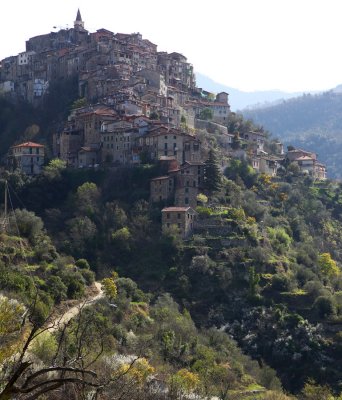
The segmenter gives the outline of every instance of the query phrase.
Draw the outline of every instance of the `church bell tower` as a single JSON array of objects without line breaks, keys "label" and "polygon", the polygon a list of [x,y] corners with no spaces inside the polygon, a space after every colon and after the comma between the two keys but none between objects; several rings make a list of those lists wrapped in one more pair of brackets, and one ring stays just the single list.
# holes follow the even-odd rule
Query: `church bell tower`
[{"label": "church bell tower", "polygon": [[79,9],[78,8],[76,19],[74,22],[74,28],[77,29],[81,28],[84,29],[84,22],[82,20],[81,14]]}]

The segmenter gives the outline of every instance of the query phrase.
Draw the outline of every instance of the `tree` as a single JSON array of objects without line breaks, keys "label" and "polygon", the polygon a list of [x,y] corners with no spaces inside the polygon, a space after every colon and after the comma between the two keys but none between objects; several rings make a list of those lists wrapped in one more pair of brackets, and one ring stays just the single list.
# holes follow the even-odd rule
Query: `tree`
[{"label": "tree", "polygon": [[[0,400],[8,400],[15,398],[26,400],[34,400],[45,394],[50,393],[66,385],[73,385],[75,390],[84,390],[90,387],[96,390],[104,387],[104,383],[99,380],[97,373],[89,368],[103,351],[101,329],[103,329],[92,313],[86,313],[84,309],[81,310],[76,324],[69,324],[58,328],[58,321],[51,321],[49,316],[38,321],[35,315],[37,311],[37,302],[35,301],[26,312],[19,317],[16,309],[12,307],[12,314],[8,321],[11,335],[24,336],[24,340],[17,340],[16,357],[7,357],[3,363],[0,372]],[[51,353],[44,351],[44,357],[48,364],[32,368],[34,361],[28,349],[32,349],[35,354],[40,354],[43,347]],[[58,342],[51,342],[51,337],[45,337],[50,329],[57,332]],[[76,398],[84,398],[84,394]],[[21,335],[23,330],[26,335]]]},{"label": "tree", "polygon": [[334,398],[330,389],[326,386],[321,386],[316,384],[313,380],[309,380],[305,385],[302,391],[303,399],[304,400],[334,400]]},{"label": "tree", "polygon": [[170,389],[171,393],[177,396],[176,398],[184,398],[182,397],[191,393],[199,386],[200,382],[199,376],[195,373],[191,372],[186,369],[181,369],[171,377],[170,382]]},{"label": "tree", "polygon": [[154,111],[150,114],[150,119],[153,120],[158,120],[160,118],[158,113]]},{"label": "tree", "polygon": [[82,97],[84,98],[80,98],[76,100],[72,103],[71,109],[73,110],[79,108],[85,107],[87,105],[87,101],[86,98]]},{"label": "tree", "polygon": [[211,109],[207,108],[206,108],[202,110],[199,115],[199,118],[203,120],[212,120],[213,116],[213,111]]},{"label": "tree", "polygon": [[206,189],[211,193],[216,192],[220,190],[222,185],[222,175],[215,152],[211,149],[209,152],[208,158],[206,162],[205,163],[205,169],[204,184]]},{"label": "tree", "polygon": [[114,272],[111,278],[104,278],[101,283],[102,283],[102,287],[105,294],[109,299],[110,300],[116,299],[118,291],[117,290],[117,286],[115,281],[117,277],[117,276]]},{"label": "tree", "polygon": [[22,324],[23,320],[23,316],[25,311],[25,307],[16,300],[11,300],[4,296],[0,296],[0,364],[2,364],[5,359],[10,356],[16,351],[16,347],[21,337],[18,333]]},{"label": "tree", "polygon": [[330,253],[323,253],[319,255],[318,260],[318,265],[322,274],[327,277],[330,278],[336,276],[340,274],[340,271],[336,263],[331,257]]},{"label": "tree", "polygon": [[36,238],[42,234],[44,225],[42,220],[40,217],[36,216],[34,212],[29,211],[25,209],[16,209],[10,216],[10,233],[14,234],[18,234],[17,229],[20,235],[29,239],[31,243],[35,242]]},{"label": "tree", "polygon": [[76,201],[78,210],[84,215],[93,216],[98,210],[98,204],[100,197],[100,191],[97,187],[95,183],[91,182],[86,182],[78,187],[76,195]]},{"label": "tree", "polygon": [[50,180],[59,179],[61,178],[61,175],[62,171],[66,169],[66,163],[64,160],[58,159],[54,159],[49,162],[49,164],[44,168],[43,173],[43,175]]},{"label": "tree", "polygon": [[334,315],[336,315],[336,305],[335,305],[333,297],[329,296],[319,296],[315,301],[313,305],[313,308],[316,312],[320,318],[325,318],[330,317]]}]

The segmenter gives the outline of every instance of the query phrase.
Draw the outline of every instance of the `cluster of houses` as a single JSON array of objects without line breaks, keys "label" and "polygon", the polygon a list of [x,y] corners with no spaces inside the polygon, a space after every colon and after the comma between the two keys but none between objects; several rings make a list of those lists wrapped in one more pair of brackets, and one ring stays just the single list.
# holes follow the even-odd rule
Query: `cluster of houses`
[{"label": "cluster of houses", "polygon": [[[91,168],[102,165],[115,167],[121,165],[132,166],[145,162],[158,162],[162,165],[163,175],[151,180],[150,202],[166,205],[162,210],[162,225],[164,231],[169,231],[175,225],[183,237],[189,236],[193,229],[196,217],[197,195],[203,191],[205,168],[205,153],[196,134],[197,128],[219,133],[223,146],[231,157],[248,158],[256,171],[275,176],[280,164],[285,158],[318,179],[326,179],[325,166],[317,162],[316,154],[300,150],[291,150],[285,156],[282,143],[276,143],[274,154],[270,156],[265,150],[266,135],[262,132],[248,132],[237,138],[228,132],[227,125],[230,109],[227,93],[223,92],[214,95],[196,86],[193,68],[184,56],[178,53],[158,52],[156,45],[145,39],[139,34],[116,34],[102,28],[91,34],[86,30],[79,10],[73,28],[61,30],[29,39],[26,43],[26,52],[2,60],[0,66],[0,92],[7,96],[25,99],[34,104],[43,99],[51,81],[57,78],[77,75],[79,83],[79,96],[86,99],[86,106],[72,110],[63,128],[53,135],[53,156],[64,160],[69,168]],[[12,146],[8,156],[9,168],[19,168],[29,175],[39,174],[44,163],[44,146],[37,143],[27,142]],[[210,120],[203,119],[204,111],[210,115]]]}]

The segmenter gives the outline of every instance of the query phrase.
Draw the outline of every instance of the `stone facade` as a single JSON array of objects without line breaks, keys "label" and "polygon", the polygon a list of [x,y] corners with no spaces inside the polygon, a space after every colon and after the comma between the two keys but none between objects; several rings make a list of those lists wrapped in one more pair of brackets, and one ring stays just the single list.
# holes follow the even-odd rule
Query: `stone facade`
[{"label": "stone facade", "polygon": [[44,163],[45,149],[43,145],[37,143],[31,142],[27,142],[17,145],[11,147],[7,160],[10,168],[13,169],[20,168],[26,175],[36,175],[41,173],[42,167]]},{"label": "stone facade", "polygon": [[194,227],[194,223],[196,219],[196,211],[190,207],[167,207],[162,209],[162,227],[163,233],[167,233],[173,230],[171,229],[176,229],[183,239],[188,238],[192,234]]}]

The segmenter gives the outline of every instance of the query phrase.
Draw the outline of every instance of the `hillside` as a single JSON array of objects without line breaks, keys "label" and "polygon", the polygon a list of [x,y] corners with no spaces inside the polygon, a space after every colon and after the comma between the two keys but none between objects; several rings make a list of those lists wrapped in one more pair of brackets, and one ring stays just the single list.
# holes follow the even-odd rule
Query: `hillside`
[{"label": "hillside", "polygon": [[285,101],[281,104],[269,107],[252,110],[247,110],[241,111],[245,118],[251,119],[256,123],[263,125],[273,136],[277,137],[284,142],[284,144],[300,147],[304,147],[319,154],[320,159],[328,166],[328,176],[337,179],[342,179],[342,169],[340,161],[342,149],[342,94],[330,91],[323,94],[315,95],[304,95],[301,97]]},{"label": "hillside", "polygon": [[[340,334],[341,328],[341,239],[341,186],[326,182],[316,183],[292,168],[285,171],[283,177],[273,178],[256,174],[249,165],[236,159],[226,171],[219,190],[205,192],[210,200],[197,207],[198,221],[194,236],[183,242],[173,230],[161,235],[161,219],[160,204],[148,204],[150,179],[161,174],[161,165],[144,165],[134,168],[104,169],[100,171],[59,169],[58,173],[48,170],[41,176],[25,182],[18,177],[18,172],[7,176],[13,188],[25,205],[42,217],[58,251],[71,256],[69,263],[81,257],[86,258],[99,279],[109,275],[115,270],[122,276],[133,279],[150,295],[132,289],[125,279],[116,281],[119,286],[125,282],[124,287],[133,304],[127,308],[127,299],[118,300],[118,314],[113,315],[105,303],[97,311],[104,321],[110,318],[120,325],[109,326],[107,332],[122,344],[121,351],[134,351],[131,342],[125,343],[132,334],[144,336],[137,342],[144,345],[152,333],[161,341],[152,353],[143,353],[154,366],[160,366],[160,356],[171,364],[167,371],[176,371],[185,368],[198,375],[201,383],[198,389],[203,390],[207,369],[203,370],[201,366],[210,355],[204,354],[202,344],[207,343],[205,338],[198,338],[197,346],[184,340],[195,334],[191,324],[185,329],[182,316],[155,314],[154,305],[161,307],[157,297],[168,291],[178,303],[184,313],[189,312],[196,325],[203,328],[224,327],[243,349],[262,366],[264,384],[267,388],[279,390],[279,383],[267,364],[274,368],[285,389],[298,394],[310,377],[322,385],[329,384],[338,392],[338,383],[341,372],[338,360],[341,354]],[[245,377],[242,381],[233,375],[228,391],[233,399],[234,390],[247,395],[254,379]],[[210,135],[203,132],[202,141],[224,155],[224,151],[219,145],[220,134]],[[163,318],[163,331],[157,333],[151,319]],[[167,308],[176,309],[171,300],[167,300]],[[151,312],[144,305],[151,300]],[[220,366],[223,361],[219,356],[215,365]],[[210,390],[217,394],[216,383]],[[228,364],[237,365],[231,358]]]},{"label": "hillside", "polygon": [[[191,398],[202,400],[340,400],[342,367],[342,184],[326,180],[315,157],[283,154],[282,144],[270,138],[264,128],[230,111],[227,93],[218,87],[217,95],[197,86],[192,66],[183,54],[156,51],[158,46],[137,33],[123,34],[101,29],[89,33],[78,11],[73,27],[28,39],[27,52],[6,59],[1,63],[0,153],[4,156],[0,176],[1,231],[0,236],[0,400],[68,399],[115,400],[183,400]],[[94,280],[102,283],[101,296],[87,307],[83,301],[88,297],[94,298]],[[302,164],[303,156],[311,168]]]}]

